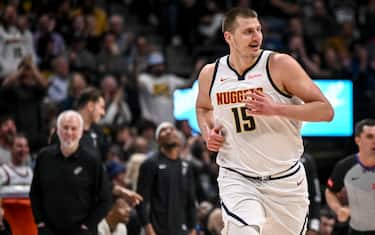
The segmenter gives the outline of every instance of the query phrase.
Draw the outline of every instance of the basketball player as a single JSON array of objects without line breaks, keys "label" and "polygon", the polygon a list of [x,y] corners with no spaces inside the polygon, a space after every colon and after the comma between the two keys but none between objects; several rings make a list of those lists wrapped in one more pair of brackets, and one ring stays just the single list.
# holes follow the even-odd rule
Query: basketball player
[{"label": "basketball player", "polygon": [[223,213],[224,227],[222,234],[237,235],[291,235],[304,234],[308,209],[307,186],[305,172],[299,160],[303,152],[302,140],[300,134],[301,121],[330,121],[333,117],[333,109],[318,87],[311,80],[299,64],[290,56],[261,49],[262,37],[261,25],[256,13],[250,9],[235,8],[226,13],[223,23],[224,37],[229,46],[230,54],[219,59],[213,64],[207,64],[202,70],[199,76],[199,91],[196,108],[200,128],[210,151],[218,151],[217,163],[220,167],[218,180]]}]

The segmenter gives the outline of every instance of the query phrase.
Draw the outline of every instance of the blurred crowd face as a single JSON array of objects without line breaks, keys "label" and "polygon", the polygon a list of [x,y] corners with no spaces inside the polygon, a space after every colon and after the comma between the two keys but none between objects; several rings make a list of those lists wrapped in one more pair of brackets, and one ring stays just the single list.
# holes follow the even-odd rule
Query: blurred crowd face
[{"label": "blurred crowd face", "polygon": [[334,218],[330,218],[323,216],[321,217],[320,226],[320,235],[331,235],[333,231],[335,223],[335,219]]},{"label": "blurred crowd face", "polygon": [[102,91],[104,95],[106,100],[108,101],[112,100],[115,95],[117,91],[118,85],[116,79],[112,76],[107,76],[102,80],[101,85],[101,91]]},{"label": "blurred crowd face", "polygon": [[15,7],[11,5],[9,5],[5,8],[4,15],[4,20],[7,24],[12,25],[16,25],[17,21],[17,13]]},{"label": "blurred crowd face", "polygon": [[67,60],[63,57],[58,57],[54,62],[54,69],[56,73],[63,77],[65,77],[69,75],[69,64]]},{"label": "blurred crowd face", "polygon": [[130,216],[131,208],[127,202],[122,198],[118,198],[115,203],[115,210],[114,208],[113,214],[119,222],[127,224],[129,222]]},{"label": "blurred crowd face", "polygon": [[30,152],[28,141],[26,138],[27,137],[16,137],[13,142],[12,149],[12,160],[15,165],[24,165],[26,162]]},{"label": "blurred crowd face", "polygon": [[74,97],[78,97],[82,90],[84,90],[87,86],[87,84],[85,80],[81,74],[75,73],[72,77],[70,83],[71,81],[71,95]]},{"label": "blurred crowd face", "polygon": [[6,142],[8,144],[12,142],[15,134],[16,134],[16,127],[14,121],[11,119],[9,119],[7,120],[1,124],[0,129],[0,138]]},{"label": "blurred crowd face", "polygon": [[123,29],[123,21],[122,17],[118,15],[115,15],[111,17],[110,22],[110,31],[115,34],[118,35],[122,33]]},{"label": "blurred crowd face", "polygon": [[152,65],[150,69],[151,73],[152,74],[157,77],[159,77],[164,74],[166,69],[164,64],[159,64],[155,65]]},{"label": "blurred crowd face", "polygon": [[79,142],[83,132],[83,126],[81,126],[80,119],[75,115],[65,115],[58,124],[58,128],[57,132],[60,139],[61,145],[64,148],[71,148],[78,145]]}]

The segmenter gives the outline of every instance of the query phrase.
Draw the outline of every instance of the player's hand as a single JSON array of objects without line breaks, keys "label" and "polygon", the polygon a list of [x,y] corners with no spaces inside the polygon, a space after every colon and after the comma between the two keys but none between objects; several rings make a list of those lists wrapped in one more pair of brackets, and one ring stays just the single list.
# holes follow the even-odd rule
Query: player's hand
[{"label": "player's hand", "polygon": [[221,126],[215,126],[214,128],[210,129],[208,126],[206,127],[207,135],[206,143],[208,150],[215,152],[218,152],[220,148],[224,142],[224,136],[223,136],[221,131],[223,127],[223,126],[219,125]]},{"label": "player's hand", "polygon": [[244,99],[245,106],[247,109],[247,113],[250,115],[265,115],[269,116],[271,115],[275,115],[275,109],[276,103],[274,103],[271,97],[260,91],[255,90],[257,91],[251,92],[247,92],[245,96],[246,96],[246,99]]},{"label": "player's hand", "polygon": [[338,221],[342,223],[347,221],[349,219],[350,213],[350,209],[347,207],[341,207],[337,212],[337,217]]}]

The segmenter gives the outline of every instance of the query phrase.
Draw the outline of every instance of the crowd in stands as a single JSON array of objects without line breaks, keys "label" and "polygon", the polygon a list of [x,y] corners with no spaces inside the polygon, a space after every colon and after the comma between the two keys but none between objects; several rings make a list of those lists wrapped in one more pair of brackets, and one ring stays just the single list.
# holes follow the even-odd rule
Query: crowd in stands
[{"label": "crowd in stands", "polygon": [[[225,11],[233,6],[250,7],[256,10],[261,17],[264,36],[263,48],[291,54],[302,65],[312,78],[335,79],[348,79],[353,81],[355,106],[354,115],[355,120],[374,116],[375,98],[375,0],[268,0],[262,1],[240,0],[193,0],[169,1],[153,0],[147,1],[125,0],[60,0],[31,1],[27,0],[6,0],[0,2],[0,163],[9,163],[13,155],[17,155],[15,144],[25,138],[30,149],[20,151],[29,155],[27,160],[17,160],[31,167],[39,150],[50,143],[55,129],[57,115],[62,111],[76,108],[76,101],[82,91],[89,87],[95,87],[100,90],[105,101],[105,112],[98,126],[104,134],[106,140],[102,150],[102,158],[111,179],[122,186],[136,191],[139,167],[150,153],[157,151],[157,145],[154,134],[157,126],[164,121],[174,121],[183,141],[183,153],[181,157],[193,164],[196,187],[196,197],[199,204],[197,211],[197,230],[202,234],[219,234],[221,226],[216,179],[218,170],[214,155],[208,152],[201,136],[193,131],[186,120],[173,120],[173,90],[191,86],[204,63],[212,62],[228,50],[221,33],[221,22]],[[128,222],[128,234],[136,234],[139,228],[134,209],[122,222]],[[324,226],[334,227],[333,216],[324,208]],[[113,207],[107,218],[119,217]],[[116,199],[116,205],[128,208],[121,199]],[[186,61],[184,65],[176,65],[176,61]]]}]

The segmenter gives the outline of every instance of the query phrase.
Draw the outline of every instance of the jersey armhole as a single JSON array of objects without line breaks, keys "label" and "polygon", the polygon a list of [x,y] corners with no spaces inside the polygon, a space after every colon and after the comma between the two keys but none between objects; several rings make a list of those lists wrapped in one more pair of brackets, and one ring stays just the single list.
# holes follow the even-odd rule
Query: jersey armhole
[{"label": "jersey armhole", "polygon": [[218,70],[218,66],[220,61],[220,59],[217,59],[215,65],[213,75],[210,86],[209,92],[209,96],[211,96],[211,92],[213,87],[214,82],[215,82],[217,70]]},{"label": "jersey armhole", "polygon": [[269,62],[272,55],[276,53],[274,53],[273,52],[269,54],[267,58],[266,67],[267,75],[268,79],[272,86],[278,93],[287,98],[292,98],[292,96],[283,91],[279,88],[276,85],[273,81],[270,73],[270,68],[269,66],[270,62]]}]

